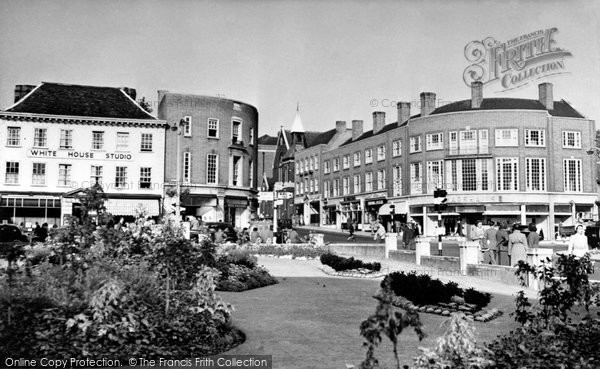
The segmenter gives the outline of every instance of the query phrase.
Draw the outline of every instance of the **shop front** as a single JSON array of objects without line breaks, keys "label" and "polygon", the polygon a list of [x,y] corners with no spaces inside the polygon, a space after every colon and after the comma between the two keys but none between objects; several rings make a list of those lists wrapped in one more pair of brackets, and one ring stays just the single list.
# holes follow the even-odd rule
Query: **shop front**
[{"label": "shop front", "polygon": [[51,226],[55,224],[60,226],[61,212],[61,201],[59,196],[47,196],[7,195],[2,195],[0,199],[0,223],[6,223],[19,224],[23,223],[29,228],[37,222],[39,224],[47,223]]},{"label": "shop front", "polygon": [[379,218],[379,210],[381,206],[387,203],[387,198],[383,197],[367,199],[365,201],[363,220],[364,230],[370,230],[371,226],[371,222]]},{"label": "shop front", "polygon": [[325,199],[321,202],[323,203],[321,215],[321,224],[324,226],[329,226],[329,228],[336,228],[339,220],[341,221],[341,215],[340,206],[341,206],[338,202],[332,203]]},{"label": "shop front", "polygon": [[343,201],[340,203],[341,207],[340,206],[342,220],[341,229],[348,229],[348,225],[350,222],[360,224],[363,216],[363,213],[360,201],[355,198],[355,196],[348,196],[343,198]]},{"label": "shop front", "polygon": [[396,232],[400,225],[400,224],[407,223],[407,215],[408,209],[406,201],[391,201],[384,204],[379,208],[379,216],[382,222],[388,231],[389,232]]},{"label": "shop front", "polygon": [[235,197],[231,197],[227,196],[225,199],[225,222],[232,224],[234,227],[241,228],[249,227],[250,216],[249,203],[248,198]]}]

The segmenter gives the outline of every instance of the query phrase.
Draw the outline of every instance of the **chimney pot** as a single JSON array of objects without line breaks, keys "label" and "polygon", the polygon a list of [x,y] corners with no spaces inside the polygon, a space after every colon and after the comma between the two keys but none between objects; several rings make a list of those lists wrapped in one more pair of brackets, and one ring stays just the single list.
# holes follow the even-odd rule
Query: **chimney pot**
[{"label": "chimney pot", "polygon": [[436,94],[431,92],[423,92],[420,94],[421,110],[421,116],[426,116],[428,115],[435,110],[435,108]]},{"label": "chimney pot", "polygon": [[411,107],[410,102],[398,102],[397,105],[398,116],[398,120],[397,125],[399,126],[408,120],[409,120],[410,116],[410,109]]},{"label": "chimney pot", "polygon": [[355,140],[363,134],[363,120],[352,120],[352,138],[353,142]]},{"label": "chimney pot", "polygon": [[475,81],[471,83],[471,108],[474,109],[479,109],[481,106],[483,98],[483,91],[482,93],[483,83],[480,81]]},{"label": "chimney pot", "polygon": [[385,125],[385,112],[377,111],[373,113],[373,133],[374,135],[381,131]]},{"label": "chimney pot", "polygon": [[538,85],[539,89],[539,99],[540,103],[542,103],[547,110],[553,110],[554,108],[553,91],[553,87],[552,83],[542,83]]},{"label": "chimney pot", "polygon": [[336,130],[338,133],[342,133],[346,131],[346,121],[336,121]]}]

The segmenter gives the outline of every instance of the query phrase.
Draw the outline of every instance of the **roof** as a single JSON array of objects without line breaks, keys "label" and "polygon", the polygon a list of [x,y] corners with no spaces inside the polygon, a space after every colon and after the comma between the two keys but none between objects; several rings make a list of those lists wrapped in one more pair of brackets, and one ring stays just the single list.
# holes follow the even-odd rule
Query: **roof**
[{"label": "roof", "polygon": [[6,110],[7,112],[54,115],[61,116],[75,116],[104,118],[156,120],[157,119],[141,108],[131,97],[124,92],[122,88],[89,86],[43,82],[22,99]]},{"label": "roof", "polygon": [[[359,137],[354,140],[352,140],[352,138],[349,139],[341,145],[339,146],[343,146],[359,141],[375,136],[386,133],[387,132],[391,130],[399,127],[396,121],[395,123],[390,123],[383,126],[383,127],[380,131],[375,134],[373,134],[373,130],[368,131],[363,133]],[[405,121],[401,126],[405,125],[406,123]]]},{"label": "roof", "polygon": [[266,135],[268,134],[262,135],[264,136],[259,137],[257,141],[259,145],[277,145],[277,137]]},{"label": "roof", "polygon": [[328,144],[335,135],[337,131],[335,128],[325,132],[318,132],[310,131],[305,133],[306,140],[307,144],[307,148],[315,146],[322,144]]},{"label": "roof", "polygon": [[299,110],[299,106],[297,109],[293,123],[292,122],[291,132],[295,133],[296,132],[300,133],[305,131],[300,115]]},{"label": "roof", "polygon": [[554,110],[548,110],[545,107],[540,101],[532,99],[506,98],[484,98],[479,109],[471,109],[471,99],[459,101],[442,106],[434,110],[431,115],[455,112],[477,110],[519,109],[520,110],[546,110],[553,116],[577,118],[585,118],[568,103],[564,100],[558,101],[554,101]]}]

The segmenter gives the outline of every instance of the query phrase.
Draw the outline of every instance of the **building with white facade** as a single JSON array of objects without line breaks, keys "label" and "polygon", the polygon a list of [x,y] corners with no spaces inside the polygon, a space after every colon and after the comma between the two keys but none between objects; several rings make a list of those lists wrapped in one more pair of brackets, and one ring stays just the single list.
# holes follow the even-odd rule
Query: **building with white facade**
[{"label": "building with white facade", "polygon": [[135,102],[135,89],[75,85],[52,83],[43,83],[37,86],[16,86],[15,104],[0,113],[0,222],[17,223],[46,223],[61,225],[66,216],[75,213],[78,205],[76,193],[80,190],[99,183],[108,199],[105,204],[107,211],[117,216],[135,216],[140,209],[150,216],[159,216],[160,202],[163,191],[165,122],[157,119],[145,111]]}]

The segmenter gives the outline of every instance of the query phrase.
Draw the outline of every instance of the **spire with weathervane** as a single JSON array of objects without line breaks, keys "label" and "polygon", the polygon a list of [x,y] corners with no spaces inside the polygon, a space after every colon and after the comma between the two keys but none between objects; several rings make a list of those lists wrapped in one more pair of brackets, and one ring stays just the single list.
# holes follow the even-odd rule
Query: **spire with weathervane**
[{"label": "spire with weathervane", "polygon": [[302,121],[300,116],[299,109],[299,101],[297,104],[297,109],[295,117],[292,126],[291,130],[292,138],[292,147],[296,147],[298,145],[302,147],[306,147],[305,129],[304,129]]}]

